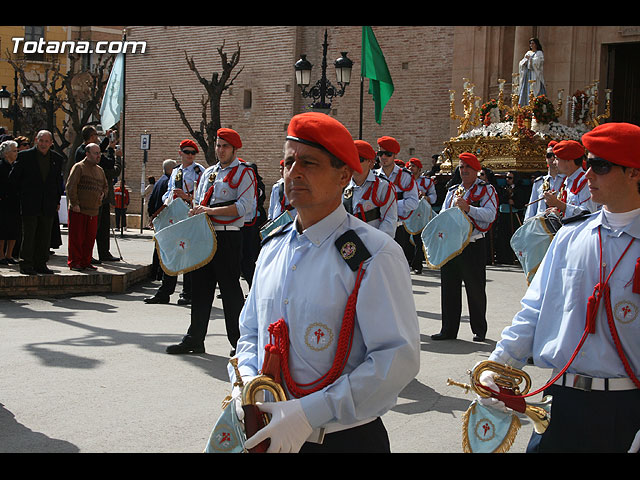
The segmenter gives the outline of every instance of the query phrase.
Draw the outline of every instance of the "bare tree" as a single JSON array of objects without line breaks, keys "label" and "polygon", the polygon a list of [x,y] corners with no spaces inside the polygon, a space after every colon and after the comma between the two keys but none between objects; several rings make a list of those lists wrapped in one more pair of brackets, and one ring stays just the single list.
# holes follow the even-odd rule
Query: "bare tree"
[{"label": "bare tree", "polygon": [[180,115],[182,121],[194,139],[198,142],[205,156],[206,162],[212,166],[216,161],[214,148],[217,130],[221,127],[220,112],[220,103],[223,92],[229,88],[242,71],[243,67],[232,76],[233,69],[238,65],[240,57],[240,46],[232,53],[230,61],[224,50],[224,41],[222,46],[217,49],[221,61],[222,73],[213,72],[210,80],[203,78],[192,57],[190,59],[185,50],[185,58],[190,70],[194,72],[199,81],[204,87],[206,92],[201,99],[201,118],[199,130],[195,130],[190,123],[172,89],[169,87],[175,107]]},{"label": "bare tree", "polygon": [[[28,128],[31,138],[37,130],[48,129],[53,133],[55,149],[70,158],[82,141],[81,132],[83,125],[99,123],[99,110],[109,71],[114,59],[113,55],[99,55],[94,65],[89,69],[82,67],[82,56],[78,54],[69,54],[69,68],[63,72],[59,62],[53,62],[42,71],[32,70],[26,71],[24,59],[7,59],[18,74],[23,85],[28,85],[34,96],[34,105],[38,107],[30,115]],[[61,129],[55,121],[55,114],[59,109],[66,114]],[[68,161],[65,170],[71,168]]]}]

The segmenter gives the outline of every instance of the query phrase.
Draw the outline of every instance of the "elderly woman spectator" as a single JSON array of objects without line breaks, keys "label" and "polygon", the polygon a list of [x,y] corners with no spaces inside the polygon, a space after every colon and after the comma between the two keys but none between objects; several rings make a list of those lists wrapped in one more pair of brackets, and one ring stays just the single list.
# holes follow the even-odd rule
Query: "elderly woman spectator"
[{"label": "elderly woman spectator", "polygon": [[12,140],[8,140],[0,143],[0,264],[4,265],[17,263],[13,258],[12,254],[20,232],[19,202],[17,193],[8,180],[9,174],[17,157],[18,151],[18,143]]}]

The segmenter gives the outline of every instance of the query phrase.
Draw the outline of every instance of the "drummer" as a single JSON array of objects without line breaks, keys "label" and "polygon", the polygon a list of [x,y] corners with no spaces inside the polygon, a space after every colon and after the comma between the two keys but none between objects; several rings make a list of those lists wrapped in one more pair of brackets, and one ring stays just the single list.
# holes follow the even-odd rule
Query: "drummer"
[{"label": "drummer", "polygon": [[[389,438],[380,416],[395,405],[399,394],[418,372],[420,348],[419,330],[408,270],[402,266],[403,254],[397,243],[386,234],[348,214],[342,205],[342,193],[354,173],[361,171],[361,163],[351,135],[343,125],[330,116],[314,111],[295,115],[289,124],[285,146],[285,188],[297,212],[297,219],[265,239],[257,264],[254,283],[241,316],[241,337],[236,355],[242,376],[254,376],[261,370],[266,373],[282,372],[281,377],[288,395],[287,401],[259,404],[260,409],[273,414],[271,422],[247,441],[246,447],[250,449],[266,437],[271,437],[269,452],[390,452]],[[280,357],[281,368],[270,369],[273,363],[263,361],[268,351],[270,360]],[[355,309],[345,309],[349,296],[356,294]],[[231,380],[235,379],[234,368],[228,367]],[[337,348],[348,344],[352,338],[350,348]],[[340,333],[344,322],[346,336]]]},{"label": "drummer", "polygon": [[172,172],[168,183],[167,190],[163,196],[163,200],[166,205],[173,199],[178,198],[182,199],[191,206],[198,183],[205,168],[199,163],[194,161],[196,156],[199,151],[197,144],[191,139],[186,139],[180,142],[178,153],[180,157],[180,164]]},{"label": "drummer", "polygon": [[[627,452],[635,439],[640,439],[640,293],[640,127],[626,123],[605,123],[584,134],[582,140],[588,151],[586,176],[593,201],[603,206],[601,210],[586,216],[570,218],[556,234],[521,303],[522,309],[515,315],[512,325],[506,328],[489,359],[520,369],[532,355],[535,366],[552,370],[550,381],[567,369],[544,393],[553,396],[550,425],[542,436],[534,432],[527,450],[531,452]],[[479,380],[489,387],[491,374]],[[585,331],[585,324],[595,326]]]},{"label": "drummer", "polygon": [[531,195],[527,209],[526,208],[524,219],[526,220],[539,214],[543,214],[547,209],[547,205],[544,200],[540,200],[543,196],[545,191],[560,191],[562,185],[566,176],[565,174],[558,173],[553,147],[559,142],[555,141],[550,141],[547,147],[546,154],[547,174],[537,177],[534,181],[532,187]]},{"label": "drummer", "polygon": [[468,244],[462,252],[441,267],[441,296],[442,324],[440,332],[431,336],[431,340],[444,340],[457,338],[462,308],[462,299],[461,288],[464,281],[468,304],[471,329],[474,335],[473,341],[484,342],[487,330],[486,313],[487,300],[486,293],[486,256],[485,235],[496,219],[498,202],[496,191],[492,185],[478,178],[477,172],[481,170],[481,164],[473,153],[460,153],[459,158],[459,170],[462,184],[450,186],[441,210],[458,207],[467,214],[474,227]]},{"label": "drummer", "polygon": [[555,192],[549,191],[543,194],[548,207],[564,218],[568,218],[584,212],[594,212],[601,207],[593,201],[588,187],[583,164],[585,153],[584,147],[579,142],[572,140],[564,140],[552,147],[558,172],[566,176],[559,191]]},{"label": "drummer", "polygon": [[418,205],[419,200],[417,187],[410,172],[404,166],[404,161],[399,165],[395,162],[397,154],[400,152],[400,144],[395,138],[388,136],[383,136],[377,139],[378,149],[377,153],[381,166],[376,173],[385,175],[394,185],[396,190],[398,218],[398,222],[396,228],[395,238],[398,243],[403,249],[408,264],[413,257],[413,253],[414,247],[411,243],[409,234],[401,223],[407,219]]},{"label": "drummer", "polygon": [[369,224],[388,234],[392,238],[394,238],[397,224],[397,203],[395,189],[388,179],[384,176],[375,174],[371,169],[376,159],[376,153],[368,142],[356,139],[355,144],[359,155],[362,172],[354,171],[351,179],[343,193],[343,204],[348,213],[352,214]]},{"label": "drummer", "polygon": [[216,286],[220,288],[228,340],[232,347],[231,354],[235,353],[236,344],[239,337],[238,319],[244,303],[244,295],[240,282],[240,271],[242,250],[241,233],[240,229],[244,224],[244,218],[255,215],[252,211],[256,209],[256,179],[254,171],[247,163],[238,160],[237,151],[243,146],[238,132],[228,128],[220,128],[217,132],[215,151],[218,163],[206,169],[199,184],[194,200],[195,207],[190,211],[190,215],[204,213],[208,215],[215,228],[217,250],[212,260],[205,265],[191,272],[192,294],[191,317],[190,327],[180,343],[168,346],[166,350],[169,354],[205,353],[204,342],[208,327]]},{"label": "drummer", "polygon": [[[406,164],[406,168],[411,172],[417,187],[419,200],[424,198],[432,208],[437,199],[437,193],[435,187],[435,182],[433,178],[425,173],[421,175],[423,166],[421,161],[417,158],[411,158]],[[413,257],[410,263],[412,269],[416,274],[421,274],[423,269],[424,255],[423,243],[420,233],[411,235],[414,246],[415,244]]]}]

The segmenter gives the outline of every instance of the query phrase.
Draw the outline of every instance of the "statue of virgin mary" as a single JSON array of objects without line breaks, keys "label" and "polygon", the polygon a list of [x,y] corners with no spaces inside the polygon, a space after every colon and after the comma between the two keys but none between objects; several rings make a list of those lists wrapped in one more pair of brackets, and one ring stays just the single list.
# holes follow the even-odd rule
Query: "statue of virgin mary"
[{"label": "statue of virgin mary", "polygon": [[523,58],[519,63],[519,76],[520,82],[519,105],[527,105],[529,102],[529,96],[530,80],[534,80],[532,87],[534,96],[546,95],[546,91],[543,73],[544,56],[540,41],[536,38],[531,38],[529,42],[530,49],[526,53]]}]

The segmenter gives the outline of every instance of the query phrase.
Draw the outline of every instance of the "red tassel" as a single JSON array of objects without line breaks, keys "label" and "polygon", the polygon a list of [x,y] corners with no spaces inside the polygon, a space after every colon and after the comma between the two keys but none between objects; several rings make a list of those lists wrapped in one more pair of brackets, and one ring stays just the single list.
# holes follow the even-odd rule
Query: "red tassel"
[{"label": "red tassel", "polygon": [[263,363],[262,372],[263,375],[267,375],[273,378],[276,383],[281,383],[280,371],[281,372],[280,356],[277,348],[273,345],[265,345],[265,355]]},{"label": "red tassel", "polygon": [[596,284],[593,295],[588,298],[586,320],[586,329],[590,335],[595,333],[596,318],[599,305],[600,301],[600,284]]},{"label": "red tassel", "polygon": [[635,267],[633,283],[632,292],[638,294],[640,294],[640,256],[637,260]]}]

